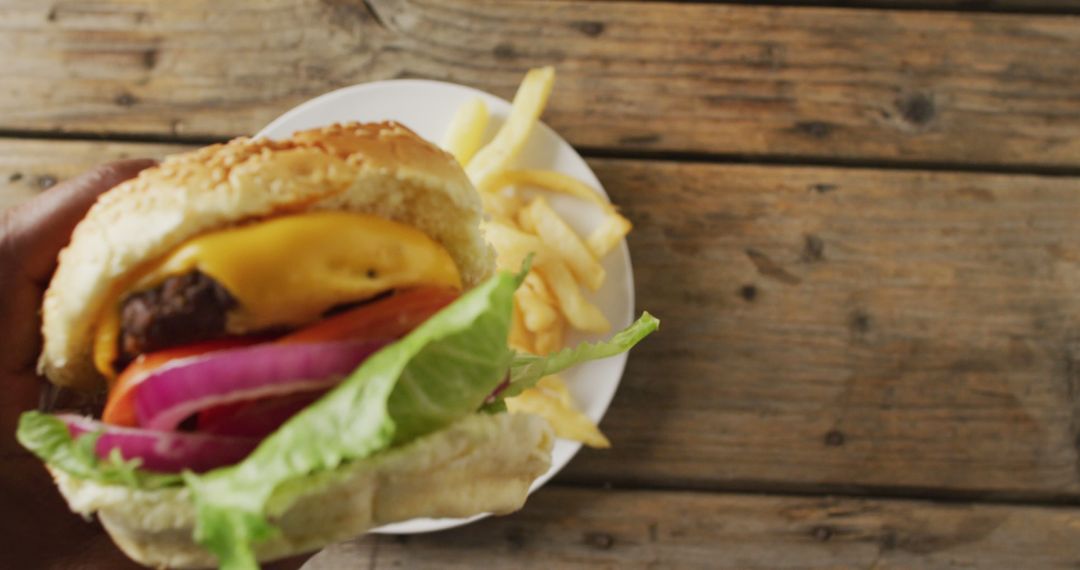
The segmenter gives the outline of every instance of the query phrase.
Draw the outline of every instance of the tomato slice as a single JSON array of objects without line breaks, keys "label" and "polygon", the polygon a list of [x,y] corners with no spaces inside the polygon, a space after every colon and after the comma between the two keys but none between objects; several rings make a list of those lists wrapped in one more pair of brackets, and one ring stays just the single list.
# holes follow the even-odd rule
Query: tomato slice
[{"label": "tomato slice", "polygon": [[289,343],[320,342],[349,339],[362,340],[379,340],[402,337],[456,299],[460,293],[454,289],[438,287],[420,287],[397,292],[384,299],[358,307],[328,318],[280,338],[276,342]]},{"label": "tomato slice", "polygon": [[[279,338],[273,342],[290,343],[311,343],[351,339],[362,340],[379,340],[400,338],[456,299],[460,293],[454,289],[438,287],[420,287],[397,292],[386,298],[341,313]],[[112,385],[102,418],[104,422],[116,425],[136,427],[138,422],[135,406],[135,389],[149,374],[173,360],[195,356],[205,353],[245,346],[266,341],[265,337],[240,337],[194,344],[141,355],[124,370]],[[237,411],[244,406],[238,406],[232,411]]]},{"label": "tomato slice", "polygon": [[254,344],[266,339],[241,337],[199,343],[159,351],[138,356],[117,378],[110,388],[108,397],[102,417],[103,422],[115,425],[137,427],[138,421],[135,406],[135,388],[152,372],[173,360],[195,356],[206,353]]}]

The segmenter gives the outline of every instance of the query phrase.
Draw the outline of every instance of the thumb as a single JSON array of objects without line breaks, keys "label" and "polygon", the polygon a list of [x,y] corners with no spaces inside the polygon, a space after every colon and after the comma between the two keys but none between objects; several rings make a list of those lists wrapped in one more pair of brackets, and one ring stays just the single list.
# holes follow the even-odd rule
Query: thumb
[{"label": "thumb", "polygon": [[75,226],[101,193],[138,174],[142,170],[157,163],[149,159],[128,159],[105,164],[61,183],[7,213],[0,222],[0,230],[5,236],[8,253],[14,254],[24,274],[36,283],[44,284],[54,269],[58,253],[67,243]]}]

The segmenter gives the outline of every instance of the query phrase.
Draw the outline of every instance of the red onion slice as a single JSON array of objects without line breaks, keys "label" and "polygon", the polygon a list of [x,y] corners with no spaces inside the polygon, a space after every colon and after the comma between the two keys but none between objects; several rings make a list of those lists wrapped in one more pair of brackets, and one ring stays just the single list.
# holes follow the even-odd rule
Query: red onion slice
[{"label": "red onion slice", "polygon": [[74,438],[86,433],[103,432],[96,444],[95,453],[101,459],[107,459],[114,448],[125,460],[140,459],[142,468],[156,472],[173,473],[186,469],[196,472],[203,472],[240,461],[253,451],[259,443],[258,439],[191,433],[171,433],[109,425],[86,417],[72,414],[61,414],[56,417],[65,423]]},{"label": "red onion slice", "polygon": [[205,356],[186,359],[154,371],[140,385],[135,398],[136,411],[141,426],[160,431],[174,431],[187,418],[203,410],[231,403],[330,388],[388,342],[382,341],[339,341],[333,342],[302,344],[281,344],[269,343],[211,353]]}]

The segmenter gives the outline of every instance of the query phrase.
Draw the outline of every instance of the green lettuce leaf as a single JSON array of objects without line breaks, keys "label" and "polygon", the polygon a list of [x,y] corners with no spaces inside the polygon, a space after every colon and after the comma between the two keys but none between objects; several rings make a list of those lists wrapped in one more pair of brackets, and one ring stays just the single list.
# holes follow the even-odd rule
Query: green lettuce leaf
[{"label": "green lettuce leaf", "polygon": [[515,354],[511,363],[510,381],[507,387],[498,393],[498,399],[488,406],[497,406],[507,398],[519,395],[522,391],[535,385],[544,376],[557,373],[573,366],[587,361],[605,358],[626,352],[647,336],[659,328],[659,320],[649,313],[645,311],[641,317],[630,326],[607,340],[593,343],[587,342],[544,356],[540,356],[521,353]]},{"label": "green lettuce leaf", "polygon": [[55,416],[35,411],[28,411],[20,416],[16,437],[19,443],[46,463],[79,478],[96,481],[105,484],[115,484],[150,489],[176,485],[182,482],[181,476],[174,474],[158,473],[139,469],[139,459],[124,460],[116,449],[108,459],[100,459],[95,455],[94,450],[101,433],[86,433],[77,438],[73,438],[65,424]]},{"label": "green lettuce leaf", "polygon": [[435,430],[476,411],[505,376],[513,353],[507,347],[513,293],[524,276],[502,273],[473,289],[401,340],[377,352],[331,392],[287,422],[241,463],[200,475],[185,473],[185,479],[193,492],[197,509],[196,539],[216,555],[223,569],[257,568],[252,544],[272,537],[277,530],[266,520],[266,506],[275,488],[288,480],[314,472],[333,469],[344,461],[361,458]]},{"label": "green lettuce leaf", "polygon": [[[586,344],[546,356],[516,355],[507,347],[514,291],[524,277],[524,271],[518,275],[500,274],[470,291],[401,340],[374,354],[331,392],[289,420],[242,462],[199,475],[189,472],[179,475],[151,473],[138,468],[138,461],[123,461],[117,453],[108,459],[97,459],[93,452],[98,434],[88,434],[74,440],[60,419],[36,412],[24,413],[19,426],[18,440],[50,465],[78,477],[109,484],[152,488],[183,483],[191,488],[197,511],[196,539],[218,557],[222,569],[257,569],[254,546],[280,532],[267,518],[288,505],[269,504],[276,490],[315,474],[326,473],[348,460],[361,459],[442,428],[478,410],[495,413],[506,410],[503,400],[533,385],[542,377],[585,361],[624,352],[658,327],[658,321],[646,312],[634,325],[605,342]],[[492,391],[509,376],[509,384],[494,402],[487,401]]]}]

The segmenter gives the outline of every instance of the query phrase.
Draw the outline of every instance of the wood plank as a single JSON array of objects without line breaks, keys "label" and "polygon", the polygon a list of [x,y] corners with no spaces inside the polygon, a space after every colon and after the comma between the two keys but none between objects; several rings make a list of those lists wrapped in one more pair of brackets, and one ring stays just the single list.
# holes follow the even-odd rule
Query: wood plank
[{"label": "wood plank", "polygon": [[409,1],[289,0],[243,3],[202,0],[180,3],[116,0],[55,4],[15,0],[0,5],[0,48],[7,52],[0,84],[0,129],[146,134],[183,137],[226,137],[255,131],[283,111],[311,97],[345,85],[380,79],[426,77],[473,85],[509,97],[527,67],[554,63],[561,74],[546,120],[576,145],[614,150],[724,153],[827,159],[954,162],[1075,168],[1080,162],[1080,57],[1080,23],[1073,17],[654,3]]},{"label": "wood plank", "polygon": [[631,238],[639,305],[664,319],[661,333],[637,349],[604,427],[612,436],[614,450],[582,454],[571,469],[571,477],[591,481],[739,484],[746,481],[836,486],[854,485],[973,490],[977,492],[1075,494],[1080,488],[1078,465],[1080,321],[1080,179],[922,172],[593,161],[597,174],[636,226]]},{"label": "wood plank", "polygon": [[433,534],[406,536],[371,536],[329,547],[307,563],[304,570],[326,570],[342,568],[475,568],[481,558],[485,568],[596,568],[833,569],[1073,568],[1080,559],[1080,510],[1008,506],[935,504],[917,501],[891,501],[659,492],[582,490],[548,487],[532,497],[522,511],[511,516],[485,520],[466,527]]},{"label": "wood plank", "polygon": [[1036,12],[1047,11],[1060,11],[1064,13],[1073,13],[1080,10],[1080,3],[1076,0],[842,0],[835,2],[820,2],[796,0],[795,2],[784,2],[790,5],[807,4],[849,6],[864,6],[886,8],[909,8],[948,9],[978,11],[1015,11],[1019,12],[1028,11]]},{"label": "wood plank", "polygon": [[[663,318],[662,330],[635,351],[604,427],[614,442],[613,450],[582,452],[563,475],[563,481],[670,486],[989,494],[1045,498],[1080,497],[1077,438],[1080,427],[1080,224],[1080,178],[595,160],[590,163],[636,227],[631,239],[639,306]],[[0,139],[0,154],[12,164],[33,164],[43,155],[74,170],[87,164],[88,157],[161,154],[156,145],[81,143],[32,143]],[[10,178],[10,170],[0,170],[0,184]]]},{"label": "wood plank", "polygon": [[[1042,13],[1046,12],[1070,14],[1080,11],[1080,1],[1076,0],[701,0],[705,3],[728,4],[746,4],[792,6],[836,7],[849,8],[913,9],[971,11],[1001,11],[1027,13]],[[635,0],[654,2],[670,2],[673,0]],[[588,0],[586,1],[607,2],[620,0]]]},{"label": "wood plank", "polygon": [[159,159],[170,153],[180,152],[191,147],[183,145],[153,144],[155,145],[104,142],[54,141],[26,139],[20,140],[0,139],[0,211],[25,200],[45,189],[94,165],[111,160],[139,157],[146,157]]}]

